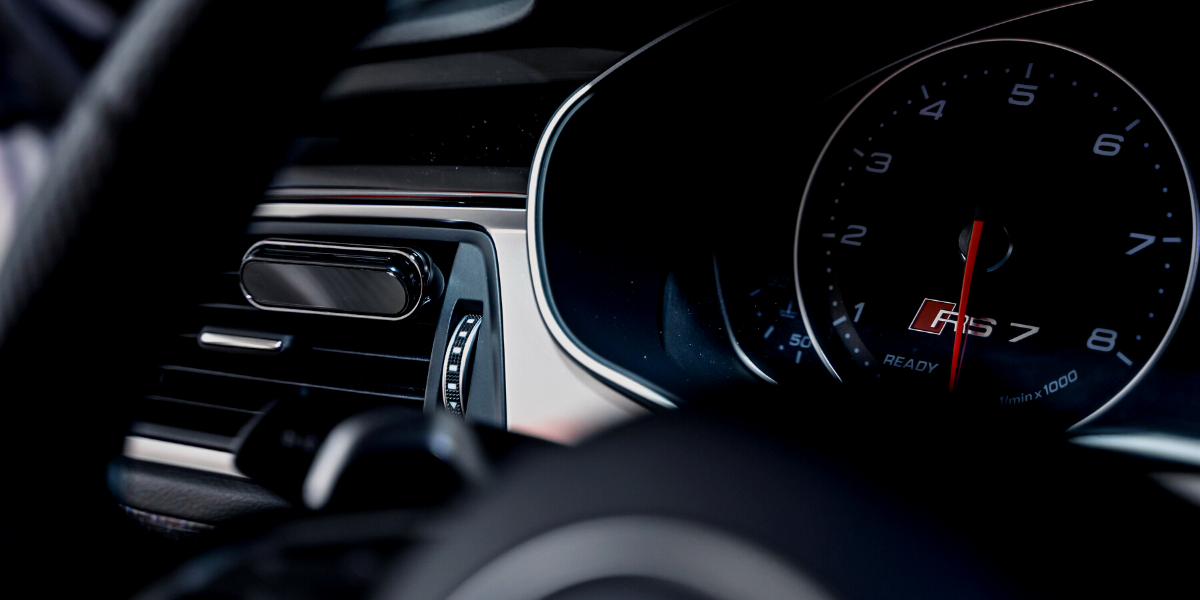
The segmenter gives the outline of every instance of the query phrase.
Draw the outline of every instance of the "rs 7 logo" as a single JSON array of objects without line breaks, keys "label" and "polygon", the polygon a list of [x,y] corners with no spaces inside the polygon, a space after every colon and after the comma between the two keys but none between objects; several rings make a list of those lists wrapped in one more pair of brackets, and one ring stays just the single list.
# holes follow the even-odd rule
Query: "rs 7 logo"
[{"label": "rs 7 logo", "polygon": [[[951,325],[956,333],[958,315],[955,303],[926,298],[922,303],[909,327],[910,330],[936,335],[941,335],[947,323]],[[966,334],[984,338],[990,337],[997,323],[996,319],[967,317]],[[1031,336],[1038,332],[1040,327],[1015,323],[1010,323],[1011,327],[1028,330],[1007,341],[1016,342]]]}]

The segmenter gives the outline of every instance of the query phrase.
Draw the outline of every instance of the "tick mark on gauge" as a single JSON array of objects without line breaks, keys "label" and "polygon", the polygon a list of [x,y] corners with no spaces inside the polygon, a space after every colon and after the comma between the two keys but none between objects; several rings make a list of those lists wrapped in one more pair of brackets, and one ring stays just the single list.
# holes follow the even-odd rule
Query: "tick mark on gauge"
[{"label": "tick mark on gauge", "polygon": [[[1128,125],[1124,130],[1129,131],[1133,128],[1140,123],[1140,119],[1136,119]],[[1116,109],[1114,106],[1114,110]],[[1157,169],[1158,165],[1156,165]]]},{"label": "tick mark on gauge", "polygon": [[1026,70],[1025,77],[1026,79],[1030,78],[1033,65],[1033,63],[1029,63]]},{"label": "tick mark on gauge", "polygon": [[1164,289],[1161,288],[1157,290],[1160,295],[1164,293]]},{"label": "tick mark on gauge", "polygon": [[[837,326],[847,321],[848,320],[847,316],[843,315],[843,316],[835,320],[832,324],[835,326]],[[847,334],[847,337],[849,337],[849,334]]]},{"label": "tick mark on gauge", "polygon": [[1154,318],[1154,313],[1149,313],[1149,318]]},{"label": "tick mark on gauge", "polygon": [[773,332],[776,326],[772,325],[771,324],[766,331],[763,336],[763,339],[767,339]]},{"label": "tick mark on gauge", "polygon": [[1173,214],[1174,213],[1168,212],[1166,216],[1168,217],[1166,218],[1172,218]]},{"label": "tick mark on gauge", "polygon": [[988,70],[985,70],[984,69],[983,74],[987,75],[989,73]]},{"label": "tick mark on gauge", "polygon": [[1049,78],[1054,78],[1055,76],[1052,72],[1050,75],[1049,73]]},{"label": "tick mark on gauge", "polygon": [[967,79],[969,75],[965,74],[963,75],[963,79]]},{"label": "tick mark on gauge", "polygon": [[1160,169],[1160,165],[1155,163],[1154,168],[1156,170]]},{"label": "tick mark on gauge", "polygon": [[1115,113],[1118,109],[1118,107],[1117,106],[1113,106],[1112,109]]},{"label": "tick mark on gauge", "polygon": [[1144,148],[1148,148],[1149,144],[1148,143],[1144,143],[1143,146]]},{"label": "tick mark on gauge", "polygon": [[1077,86],[1077,82],[1075,81],[1073,81],[1071,85],[1073,86]]},{"label": "tick mark on gauge", "polygon": [[860,150],[856,148],[852,148],[852,150],[857,156],[862,157],[864,156],[864,153]]},{"label": "tick mark on gauge", "polygon": [[1093,97],[1098,97],[1098,92],[1094,92],[1093,95]]},{"label": "tick mark on gauge", "polygon": [[1009,73],[1010,71],[1010,69],[1006,68],[1005,71],[1005,73]]},{"label": "tick mark on gauge", "polygon": [[1121,352],[1118,351],[1116,355],[1118,358],[1128,366],[1132,366],[1133,362]]},{"label": "tick mark on gauge", "polygon": [[778,349],[780,350],[784,350],[784,346],[783,345],[779,345]]},{"label": "tick mark on gauge", "polygon": [[1165,269],[1169,269],[1170,268],[1170,264],[1168,263],[1166,263],[1164,267]]},{"label": "tick mark on gauge", "polygon": [[929,99],[930,97],[928,93],[925,85],[921,85],[920,88],[922,92],[924,99]]},{"label": "tick mark on gauge", "polygon": [[[1182,237],[1165,237],[1161,239],[1163,243],[1182,243]],[[1160,292],[1161,294],[1161,289]]]},{"label": "tick mark on gauge", "polygon": [[760,293],[761,293],[761,287],[760,289],[756,289],[750,292],[748,296],[753,297]]},{"label": "tick mark on gauge", "polygon": [[947,82],[945,81],[944,80],[941,84],[943,87],[947,85]]},{"label": "tick mark on gauge", "polygon": [[1168,191],[1168,188],[1164,187],[1163,189],[1162,187],[1162,192],[1165,193]]},{"label": "tick mark on gauge", "polygon": [[1135,338],[1138,341],[1140,341],[1142,337],[1141,335],[1136,335]]},{"label": "tick mark on gauge", "polygon": [[836,233],[823,233],[822,236],[824,238],[834,238],[836,237]]},{"label": "tick mark on gauge", "polygon": [[837,301],[833,301],[832,304],[832,306],[837,306],[838,304],[838,302]]}]

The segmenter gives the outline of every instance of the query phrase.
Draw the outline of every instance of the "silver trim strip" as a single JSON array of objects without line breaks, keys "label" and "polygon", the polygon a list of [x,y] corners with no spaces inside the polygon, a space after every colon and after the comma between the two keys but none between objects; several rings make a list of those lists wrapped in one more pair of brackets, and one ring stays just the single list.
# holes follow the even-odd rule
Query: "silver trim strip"
[{"label": "silver trim strip", "polygon": [[283,203],[261,203],[253,212],[254,219],[302,219],[325,218],[395,219],[414,220],[425,220],[451,224],[476,224],[488,230],[525,230],[526,211],[522,209],[465,207],[449,206],[375,205],[358,205],[323,203]]},{"label": "silver trim strip", "polygon": [[[877,91],[901,73],[927,59],[958,48],[996,42],[1018,42],[1035,44],[1062,50],[1091,61],[1117,78],[1142,99],[1158,120],[1171,141],[1183,168],[1191,202],[1191,219],[1193,242],[1187,279],[1181,299],[1169,328],[1155,350],[1142,367],[1127,384],[1110,399],[1089,415],[1066,430],[1075,431],[1093,421],[1125,397],[1144,377],[1161,356],[1177,329],[1189,302],[1194,286],[1200,249],[1200,223],[1198,219],[1200,212],[1191,171],[1174,134],[1157,109],[1130,81],[1096,58],[1074,49],[1047,41],[1019,38],[988,38],[947,46],[921,56],[890,74],[869,90],[847,113],[830,136],[814,164],[804,190],[797,218],[793,247],[793,257],[799,256],[800,230],[806,203],[816,175],[828,150],[845,125],[863,103]],[[841,381],[841,377],[831,363],[814,332],[800,285],[799,260],[793,260],[793,277],[804,325],[816,351],[830,373]]]},{"label": "silver trim strip", "polygon": [[471,198],[499,198],[515,200],[522,200],[526,198],[526,193],[475,191],[416,191],[348,188],[278,187],[267,190],[264,195],[267,199],[302,199],[306,198],[323,199],[387,199],[408,200],[426,198],[446,198],[450,199]]},{"label": "silver trim strip", "polygon": [[738,359],[754,374],[770,384],[779,385],[776,381],[760,369],[741,348],[734,333],[724,298],[717,258],[714,253],[713,260],[713,266],[719,305],[729,340]]},{"label": "silver trim strip", "polygon": [[538,210],[550,150],[567,118],[589,98],[591,90],[610,74],[655,45],[720,9],[708,12],[669,31],[633,52],[575,91],[552,115],[537,146],[531,167],[527,197],[526,224],[530,268],[537,305],[545,326],[562,349],[591,373],[626,392],[661,407],[670,409],[677,408],[676,402],[634,378],[607,365],[593,357],[592,353],[573,340],[559,322],[550,305],[549,294],[540,261],[538,233],[540,220]]},{"label": "silver trim strip", "polygon": [[123,455],[128,458],[242,478],[247,478],[235,465],[235,457],[232,453],[137,436],[126,436],[124,446]]},{"label": "silver trim strip", "polygon": [[251,337],[207,332],[203,332],[199,337],[200,344],[240,349],[266,351],[280,351],[283,346],[283,340]]},{"label": "silver trim strip", "polygon": [[1080,435],[1069,439],[1071,443],[1084,447],[1109,451],[1146,458],[1200,467],[1200,440],[1164,433],[1142,433],[1112,433]]}]

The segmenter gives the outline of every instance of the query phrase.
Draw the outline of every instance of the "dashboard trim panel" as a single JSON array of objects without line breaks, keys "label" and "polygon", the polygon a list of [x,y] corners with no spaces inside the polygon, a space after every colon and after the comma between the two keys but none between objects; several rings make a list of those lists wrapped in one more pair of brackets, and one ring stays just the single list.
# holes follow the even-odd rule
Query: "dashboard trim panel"
[{"label": "dashboard trim panel", "polygon": [[667,392],[654,389],[651,385],[600,360],[571,336],[560,322],[553,307],[542,265],[541,243],[537,236],[540,226],[540,203],[549,156],[558,134],[573,112],[590,98],[592,89],[610,74],[655,45],[720,9],[718,8],[678,26],[631,53],[574,92],[554,113],[547,124],[535,151],[530,173],[527,200],[527,220],[529,265],[534,285],[534,293],[544,324],[560,347],[591,373],[628,394],[661,408],[673,409],[678,407],[678,400],[668,397]]},{"label": "dashboard trim panel", "polygon": [[527,254],[526,211],[522,209],[408,205],[313,203],[263,203],[252,212],[255,219],[306,220],[331,219],[396,220],[473,226],[482,228],[493,240],[499,265],[505,368],[506,422],[510,430],[566,444],[573,444],[592,434],[629,419],[645,415],[646,410],[583,368],[561,349],[544,326],[533,295],[534,289]]}]

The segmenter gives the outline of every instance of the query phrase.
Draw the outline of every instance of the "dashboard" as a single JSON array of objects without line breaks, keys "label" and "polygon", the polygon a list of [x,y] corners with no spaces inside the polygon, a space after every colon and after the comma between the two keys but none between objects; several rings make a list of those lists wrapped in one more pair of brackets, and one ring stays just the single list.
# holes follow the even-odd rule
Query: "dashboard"
[{"label": "dashboard", "polygon": [[[189,264],[187,283],[150,285],[149,334],[122,365],[123,447],[106,466],[108,492],[125,517],[154,535],[159,570],[214,543],[302,517],[402,508],[419,516],[453,509],[460,493],[490,486],[490,473],[445,449],[455,439],[502,466],[528,452],[590,444],[627,424],[678,412],[763,427],[800,443],[833,436],[839,461],[873,465],[889,482],[907,473],[884,457],[899,443],[934,456],[938,436],[1027,455],[1052,446],[1109,457],[1179,503],[1159,518],[1190,513],[1200,501],[1200,373],[1188,344],[1200,331],[1192,299],[1200,250],[1200,207],[1189,161],[1200,140],[1189,75],[1193,58],[1186,7],[1108,2],[787,7],[765,2],[664,3],[650,8],[501,1],[399,6],[338,65],[315,104],[301,110],[263,192],[247,199],[236,231],[207,233],[187,249],[139,250],[144,259]],[[910,486],[937,488],[914,474]]]},{"label": "dashboard", "polygon": [[[248,478],[249,506],[295,502],[296,475],[277,476],[279,460],[301,474],[337,421],[382,402],[418,411],[453,410],[475,423],[561,443],[573,443],[633,417],[690,406],[741,412],[740,398],[755,398],[753,411],[802,414],[812,411],[905,413],[949,429],[980,420],[1003,429],[1065,431],[1077,443],[1173,459],[1189,455],[1197,423],[1196,378],[1182,340],[1191,337],[1187,310],[1195,276],[1197,207],[1187,153],[1198,125],[1183,103],[1184,85],[1161,57],[1184,54],[1179,37],[1154,33],[1172,21],[1163,9],[1131,18],[1109,2],[968,12],[897,28],[891,11],[848,22],[834,7],[812,14],[830,30],[794,40],[789,18],[765,26],[757,3],[676,11],[616,41],[628,48],[526,47],[529,37],[562,38],[539,22],[449,48],[363,43],[357,62],[334,78],[241,237],[213,254],[211,280],[165,332],[169,349],[137,406],[125,453],[129,459]],[[303,308],[336,287],[264,307],[247,289],[251,254],[263,244],[329,245],[331,253],[413,249],[439,268],[445,286],[392,322],[350,308]],[[445,385],[453,337],[465,314],[482,319],[454,385],[472,388],[449,407]],[[277,290],[301,289],[336,261],[333,255],[275,259],[296,273],[272,275]],[[264,432],[306,440],[262,451]],[[795,70],[787,66],[817,51],[839,58]],[[236,343],[263,339],[278,346],[263,352]],[[398,107],[424,115],[415,122],[394,120]],[[1119,22],[1130,33],[1115,39],[1105,33]]]},{"label": "dashboard", "polygon": [[[1170,35],[1149,44],[1141,34],[1162,27],[1165,10],[1123,22],[1129,33],[1118,42],[1101,33],[1121,10],[1101,3],[1058,7],[969,32],[907,55],[893,50],[891,62],[856,80],[842,72],[822,89],[820,77],[762,77],[746,64],[776,49],[761,41],[734,68],[704,54],[702,73],[684,69],[664,76],[655,59],[580,94],[558,136],[531,211],[548,295],[570,297],[570,307],[552,312],[580,343],[648,388],[638,394],[650,403],[676,402],[719,386],[740,387],[746,378],[799,402],[811,391],[881,397],[912,405],[970,406],[975,418],[1069,430],[1171,424],[1170,431],[1187,435],[1194,395],[1183,349],[1172,351],[1171,340],[1189,336],[1187,314],[1196,263],[1195,191],[1186,157],[1191,117],[1168,108],[1180,92],[1155,64],[1170,47]],[[610,160],[615,146],[595,141],[602,131],[619,140],[637,129],[648,147],[665,139],[685,139],[668,159],[653,152]],[[618,168],[631,175],[587,181],[584,172]],[[750,78],[754,101],[738,98],[745,89],[726,80]],[[735,121],[718,121],[716,109],[740,106]],[[923,27],[907,24],[900,39],[918,35]],[[659,312],[639,299],[654,296],[658,285]],[[744,148],[742,157],[716,152],[714,148]],[[649,181],[651,167],[672,176]],[[790,116],[764,124],[764,114]],[[706,328],[707,348],[694,340]],[[671,39],[686,47],[685,30]],[[606,206],[600,215],[579,206]],[[625,273],[630,285],[611,285]]]}]

